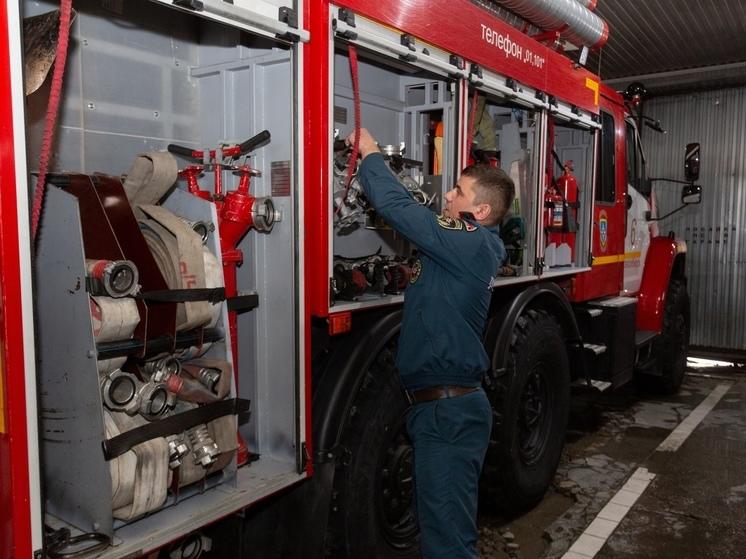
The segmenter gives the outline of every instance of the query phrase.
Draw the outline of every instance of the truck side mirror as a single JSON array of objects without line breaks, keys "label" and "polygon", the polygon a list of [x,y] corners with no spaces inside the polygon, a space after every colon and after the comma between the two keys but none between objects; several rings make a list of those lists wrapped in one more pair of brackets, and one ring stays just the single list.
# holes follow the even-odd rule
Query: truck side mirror
[{"label": "truck side mirror", "polygon": [[686,180],[693,182],[699,179],[700,163],[700,143],[691,143],[686,145],[685,160],[685,174]]},{"label": "truck side mirror", "polygon": [[682,204],[688,205],[693,204],[697,204],[701,203],[702,196],[701,187],[700,185],[692,184],[683,186],[682,191],[681,198]]}]

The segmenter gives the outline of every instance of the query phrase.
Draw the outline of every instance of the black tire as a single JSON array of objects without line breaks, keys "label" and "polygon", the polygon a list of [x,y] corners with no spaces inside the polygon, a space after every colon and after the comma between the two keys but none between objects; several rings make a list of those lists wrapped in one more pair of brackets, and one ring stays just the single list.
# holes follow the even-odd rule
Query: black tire
[{"label": "black tire", "polygon": [[663,319],[663,327],[660,337],[654,342],[653,353],[657,362],[655,376],[649,375],[645,377],[645,385],[659,394],[672,394],[677,392],[682,384],[685,372],[689,345],[690,321],[690,303],[685,279],[671,279],[666,296]]},{"label": "black tire", "polygon": [[392,342],[379,353],[370,369],[366,372],[343,429],[341,443],[344,453],[336,470],[327,537],[326,557],[357,559],[414,559],[419,557],[419,534],[413,511],[412,447],[406,432],[405,417],[408,406],[395,365],[396,344]]},{"label": "black tire", "polygon": [[482,497],[504,512],[516,513],[534,506],[542,499],[552,480],[560,459],[565,437],[570,402],[570,380],[569,361],[561,327],[553,315],[543,310],[529,309],[519,318],[512,334],[507,367],[501,374],[493,372],[485,378],[485,388],[493,408],[493,427],[481,481]]}]

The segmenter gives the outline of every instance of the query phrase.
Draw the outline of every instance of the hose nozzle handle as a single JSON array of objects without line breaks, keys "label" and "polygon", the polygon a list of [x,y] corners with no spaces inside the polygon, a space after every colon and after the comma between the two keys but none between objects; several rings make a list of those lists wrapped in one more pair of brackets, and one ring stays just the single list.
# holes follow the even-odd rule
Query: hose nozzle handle
[{"label": "hose nozzle handle", "polygon": [[245,141],[239,145],[241,155],[251,152],[263,144],[269,142],[271,138],[271,134],[268,130],[264,130],[253,137]]}]

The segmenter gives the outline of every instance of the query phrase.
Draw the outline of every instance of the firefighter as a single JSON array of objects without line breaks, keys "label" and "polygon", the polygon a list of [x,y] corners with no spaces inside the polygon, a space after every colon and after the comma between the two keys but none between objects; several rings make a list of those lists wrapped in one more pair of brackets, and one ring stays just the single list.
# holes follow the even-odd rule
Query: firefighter
[{"label": "firefighter", "polygon": [[[485,166],[473,166],[465,169],[455,186],[445,196],[446,204],[442,215],[438,215],[416,202],[388,169],[374,139],[367,130],[361,128],[359,138],[360,164],[358,177],[371,204],[389,225],[418,247],[419,253],[405,296],[404,313],[396,364],[412,406],[407,415],[407,428],[414,447],[415,504],[421,535],[422,556],[426,559],[441,558],[477,558],[476,546],[478,535],[476,522],[478,482],[491,431],[492,409],[480,383],[490,364],[481,340],[490,301],[490,280],[498,274],[506,253],[498,234],[497,225],[514,199],[513,181],[501,170]],[[349,145],[354,142],[354,132],[347,140]]]}]

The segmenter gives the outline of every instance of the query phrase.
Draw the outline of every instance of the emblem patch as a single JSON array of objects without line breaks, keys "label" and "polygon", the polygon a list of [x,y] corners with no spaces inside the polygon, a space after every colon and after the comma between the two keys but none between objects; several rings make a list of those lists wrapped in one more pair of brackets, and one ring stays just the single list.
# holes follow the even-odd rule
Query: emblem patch
[{"label": "emblem patch", "polygon": [[439,226],[445,229],[454,230],[462,230],[464,226],[464,222],[462,220],[449,217],[441,215],[437,215],[436,218]]},{"label": "emblem patch", "polygon": [[421,260],[417,259],[412,266],[412,270],[409,282],[412,284],[416,283],[420,276],[422,269],[422,265]]},{"label": "emblem patch", "polygon": [[606,252],[608,247],[608,217],[606,211],[602,210],[599,215],[599,236],[600,246],[601,252]]}]

